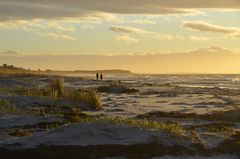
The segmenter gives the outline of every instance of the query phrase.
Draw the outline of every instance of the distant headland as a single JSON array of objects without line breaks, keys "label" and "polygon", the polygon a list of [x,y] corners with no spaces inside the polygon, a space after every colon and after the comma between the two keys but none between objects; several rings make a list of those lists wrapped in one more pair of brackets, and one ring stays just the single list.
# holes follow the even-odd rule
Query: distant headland
[{"label": "distant headland", "polygon": [[94,74],[98,72],[98,73],[111,74],[132,74],[132,72],[128,70],[115,69],[97,70],[79,70],[71,71],[53,70],[49,69],[45,70],[37,69],[39,70],[26,69],[21,67],[17,67],[13,65],[4,64],[3,63],[1,67],[0,65],[0,74],[19,74],[23,73],[44,74]]}]

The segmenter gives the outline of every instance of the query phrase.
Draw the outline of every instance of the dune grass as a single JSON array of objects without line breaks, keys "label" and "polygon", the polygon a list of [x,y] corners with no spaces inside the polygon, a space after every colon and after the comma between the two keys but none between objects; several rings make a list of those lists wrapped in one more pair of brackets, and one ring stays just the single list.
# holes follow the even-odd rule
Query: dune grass
[{"label": "dune grass", "polygon": [[50,95],[52,98],[56,98],[69,99],[76,102],[84,102],[90,106],[97,110],[99,110],[101,109],[101,105],[99,97],[96,92],[95,90],[64,90],[64,80],[62,77],[61,79],[57,79],[53,80],[50,81]]},{"label": "dune grass", "polygon": [[63,92],[59,94],[57,91],[50,91],[43,89],[29,89],[27,90],[21,90],[21,95],[28,96],[46,97],[54,99],[65,99],[70,100],[76,102],[83,102],[87,104],[91,107],[96,110],[100,110],[102,108],[101,105],[100,99],[96,91],[94,90],[66,90]]},{"label": "dune grass", "polygon": [[49,82],[49,84],[51,92],[51,96],[55,98],[61,98],[63,97],[64,89],[64,79],[62,78],[57,78],[59,79],[54,79]]},{"label": "dune grass", "polygon": [[12,69],[4,69],[0,68],[0,74],[6,75],[7,74],[23,74],[30,73],[30,71],[26,70]]},{"label": "dune grass", "polygon": [[104,121],[109,122],[113,124],[117,124],[130,126],[140,128],[158,130],[165,131],[170,134],[174,136],[184,136],[185,132],[185,131],[181,124],[180,124],[176,122],[171,122],[153,121],[145,119],[128,118],[118,117],[95,116],[90,116],[83,113],[82,113],[80,109],[76,107],[66,106],[56,107],[52,106],[54,107],[46,107],[40,110],[35,111],[36,116],[37,115],[44,115],[42,116],[49,115],[54,115],[59,117],[63,117],[65,119],[64,124],[68,124],[85,122],[89,122]]},{"label": "dune grass", "polygon": [[15,130],[9,133],[8,135],[10,135],[16,137],[22,137],[32,134],[32,132],[28,130],[21,129],[17,130],[19,129]]},{"label": "dune grass", "polygon": [[91,107],[96,110],[100,110],[102,108],[101,105],[100,99],[95,89],[87,90],[88,89],[71,90],[65,90],[64,87],[64,79],[57,79],[55,80],[51,80],[49,86],[49,88],[31,88],[33,89],[20,88],[12,92],[18,95],[29,96],[41,97],[45,97],[55,99],[65,99],[70,100],[74,102],[83,102],[87,104]]},{"label": "dune grass", "polygon": [[77,102],[84,102],[90,106],[97,110],[100,110],[101,108],[101,106],[100,99],[95,90],[76,90],[71,91],[68,91],[64,92],[63,97],[63,98],[68,99],[70,99]]},{"label": "dune grass", "polygon": [[97,110],[101,109],[101,106],[99,98],[95,90],[72,90],[64,91],[64,79],[62,78],[58,78],[60,79],[55,79],[50,81],[50,86],[51,94],[50,92],[51,97],[56,98],[70,99],[77,102],[84,102],[92,107]]},{"label": "dune grass", "polygon": [[48,91],[44,89],[41,89],[37,88],[35,89],[21,89],[17,90],[20,92],[17,92],[21,95],[26,96],[35,96],[39,97],[50,96],[51,95],[50,91]]},{"label": "dune grass", "polygon": [[166,122],[156,121],[152,121],[145,119],[124,118],[120,117],[110,117],[100,116],[96,116],[90,117],[92,116],[82,117],[76,116],[74,121],[77,122],[87,122],[102,121],[106,121],[115,124],[125,125],[134,127],[147,129],[158,130],[164,131],[172,135],[172,136],[176,136],[180,137],[184,136],[185,132],[185,130],[182,126],[181,124],[174,122]]},{"label": "dune grass", "polygon": [[17,113],[18,111],[18,110],[14,105],[14,104],[7,100],[3,99],[1,100],[0,101],[0,113],[8,113],[12,114],[13,113]]},{"label": "dune grass", "polygon": [[106,119],[109,121],[113,123],[120,124],[128,125],[131,126],[141,128],[151,129],[162,130],[167,132],[174,136],[183,136],[185,131],[181,125],[181,124],[174,122],[167,122],[153,121],[145,119],[138,119],[126,118],[128,119],[121,118],[117,117],[119,118],[112,118]]}]

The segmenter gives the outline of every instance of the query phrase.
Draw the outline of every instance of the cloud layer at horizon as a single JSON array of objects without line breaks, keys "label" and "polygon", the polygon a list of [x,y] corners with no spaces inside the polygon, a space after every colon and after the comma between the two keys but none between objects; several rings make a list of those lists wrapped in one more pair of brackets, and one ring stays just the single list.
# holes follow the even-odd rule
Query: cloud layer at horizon
[{"label": "cloud layer at horizon", "polygon": [[86,70],[109,69],[120,69],[129,70],[133,72],[140,73],[239,73],[240,67],[240,54],[237,54],[230,50],[223,48],[212,46],[213,47],[199,49],[197,50],[180,53],[170,54],[150,54],[138,55],[140,54],[132,55],[117,55],[113,56],[99,55],[32,55],[12,56],[12,51],[7,51],[11,54],[6,53],[0,54],[0,64],[6,63],[15,65],[20,67],[37,69],[39,68],[45,70],[45,69],[62,70]]}]

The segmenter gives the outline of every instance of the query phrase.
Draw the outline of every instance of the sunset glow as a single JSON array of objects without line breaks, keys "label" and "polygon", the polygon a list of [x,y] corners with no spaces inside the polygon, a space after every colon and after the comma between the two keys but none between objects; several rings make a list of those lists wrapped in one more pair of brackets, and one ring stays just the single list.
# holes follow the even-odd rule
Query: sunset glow
[{"label": "sunset glow", "polygon": [[[161,54],[182,54],[195,52],[201,50],[205,50],[213,46],[220,48],[221,52],[215,52],[215,54],[230,53],[239,53],[240,27],[240,1],[236,0],[211,0],[213,1],[203,0],[198,2],[190,0],[157,1],[141,0],[122,1],[104,0],[45,0],[41,1],[29,0],[0,0],[0,63],[8,63],[35,69],[39,68],[44,69],[48,67],[55,69],[59,68],[68,70],[83,69],[114,68],[129,69],[135,72],[144,73],[170,73],[169,71],[157,68],[163,66],[155,62],[155,65],[136,60],[131,61],[127,60],[133,56],[147,56],[146,59],[151,59],[151,55],[158,55],[159,60],[162,64]],[[180,69],[175,69],[181,61],[176,61],[175,56],[167,59],[166,63],[175,61],[170,70],[171,73],[188,72],[203,73],[206,68],[187,70],[183,67]],[[103,62],[99,61],[97,66],[88,62],[88,65],[74,64],[70,60],[77,56],[80,61],[82,55],[93,55],[86,59],[92,61],[100,55]],[[217,67],[211,66],[209,73],[239,73],[240,64],[227,67],[225,63],[226,68],[220,69]],[[116,65],[107,60],[109,56],[121,56],[122,64]],[[215,63],[220,61],[217,57],[210,59],[206,60]],[[207,58],[206,51],[202,53],[201,58]],[[60,62],[67,56],[68,62]],[[135,61],[137,63],[144,63],[140,66],[134,65]],[[52,56],[55,56],[60,60],[56,62]],[[232,56],[227,63],[232,63]],[[51,56],[50,58],[42,58],[42,56]],[[41,59],[45,61],[35,63]],[[129,62],[124,65],[125,60]],[[236,66],[239,69],[232,69]],[[191,54],[186,57],[190,58]]]}]

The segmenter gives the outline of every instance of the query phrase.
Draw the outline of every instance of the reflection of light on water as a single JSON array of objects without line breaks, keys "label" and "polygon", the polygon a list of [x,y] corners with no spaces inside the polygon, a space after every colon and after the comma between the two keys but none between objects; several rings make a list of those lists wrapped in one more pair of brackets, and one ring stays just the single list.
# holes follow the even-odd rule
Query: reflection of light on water
[{"label": "reflection of light on water", "polygon": [[[156,85],[156,86],[160,84],[160,85],[164,83],[168,83],[172,85],[179,86],[197,88],[212,88],[216,87],[221,88],[236,89],[240,89],[240,79],[239,75],[156,75],[136,74],[104,74],[104,80],[107,80],[120,81],[123,83],[140,84],[140,83]],[[95,74],[76,74],[70,75],[70,74],[67,76],[75,76],[84,78],[89,79],[95,79]]]},{"label": "reflection of light on water", "polygon": [[[228,86],[211,86],[207,85],[209,86],[205,85],[197,85],[183,84],[179,84],[181,85],[177,85],[182,87],[197,88],[214,88],[227,89],[231,89],[236,90],[240,89],[239,87],[236,87],[232,85]],[[224,84],[220,84],[218,85],[222,85]]]},{"label": "reflection of light on water", "polygon": [[240,80],[240,78],[232,78],[232,80],[231,78],[232,82],[239,82]]},{"label": "reflection of light on water", "polygon": [[195,85],[183,84],[179,84],[181,85],[177,85],[183,87],[198,88],[215,88],[215,86],[211,86],[201,85]]}]

